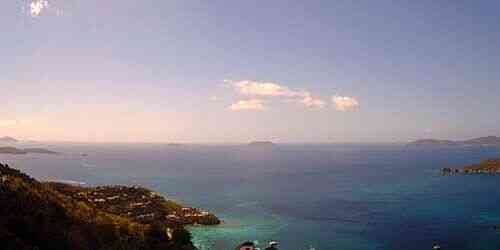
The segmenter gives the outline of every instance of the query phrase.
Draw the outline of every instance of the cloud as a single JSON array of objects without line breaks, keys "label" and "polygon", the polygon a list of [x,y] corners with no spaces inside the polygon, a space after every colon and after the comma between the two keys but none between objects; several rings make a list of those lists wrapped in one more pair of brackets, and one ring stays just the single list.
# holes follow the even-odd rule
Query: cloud
[{"label": "cloud", "polygon": [[262,82],[246,80],[240,81],[236,81],[224,80],[234,86],[240,94],[248,96],[258,96],[281,97],[297,97],[303,96],[307,93],[300,91],[294,91],[285,86],[283,86],[277,83],[269,82]]},{"label": "cloud", "polygon": [[24,119],[20,119],[22,120],[0,120],[0,127],[6,127],[23,126],[30,125],[33,123],[32,120]]},{"label": "cloud", "polygon": [[332,101],[338,111],[348,111],[357,108],[359,105],[359,103],[354,97],[338,96],[337,95],[332,97]]},{"label": "cloud", "polygon": [[320,99],[314,98],[310,95],[309,95],[305,97],[300,101],[300,102],[306,106],[309,107],[318,108],[322,108],[325,106],[325,102],[324,101]]},{"label": "cloud", "polygon": [[228,83],[233,86],[240,95],[247,96],[259,97],[282,98],[286,98],[294,100],[308,107],[321,108],[325,106],[325,102],[319,98],[315,98],[310,92],[302,90],[294,90],[287,87],[281,84],[273,82],[263,82],[247,80],[237,81],[228,80],[224,80],[225,83]]},{"label": "cloud", "polygon": [[18,124],[18,121],[14,120],[0,120],[0,127],[9,127],[14,126]]},{"label": "cloud", "polygon": [[36,17],[40,15],[44,9],[48,8],[49,6],[49,2],[46,0],[35,0],[31,2],[30,7],[30,13],[32,17]]},{"label": "cloud", "polygon": [[262,100],[258,99],[250,99],[248,100],[241,100],[236,103],[232,104],[229,108],[233,111],[244,111],[255,110],[257,111],[264,110],[264,105]]},{"label": "cloud", "polygon": [[218,97],[214,95],[215,96],[211,96],[210,99],[210,100],[215,102],[220,100],[219,99]]}]

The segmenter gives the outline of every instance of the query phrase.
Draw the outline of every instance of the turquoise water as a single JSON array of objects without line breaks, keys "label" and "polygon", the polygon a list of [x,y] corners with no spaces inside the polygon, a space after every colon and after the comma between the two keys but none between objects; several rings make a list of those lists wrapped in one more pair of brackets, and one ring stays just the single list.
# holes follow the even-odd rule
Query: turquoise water
[{"label": "turquoise water", "polygon": [[493,230],[493,226],[500,223],[500,175],[441,176],[438,169],[473,163],[485,158],[500,157],[500,150],[496,148],[476,147],[420,149],[396,145],[280,145],[270,148],[259,148],[244,146],[187,146],[177,147],[144,144],[128,145],[53,144],[49,145],[38,145],[62,152],[62,155],[28,155],[22,156],[0,155],[0,161],[7,162],[38,178],[72,180],[92,184],[138,184],[157,190],[169,198],[211,210],[225,220],[222,225],[214,227],[190,227],[195,243],[202,249],[232,249],[243,240],[255,240],[261,247],[271,240],[279,241],[282,249],[299,250],[314,249],[430,249],[435,241],[446,249],[500,249],[500,234]]}]

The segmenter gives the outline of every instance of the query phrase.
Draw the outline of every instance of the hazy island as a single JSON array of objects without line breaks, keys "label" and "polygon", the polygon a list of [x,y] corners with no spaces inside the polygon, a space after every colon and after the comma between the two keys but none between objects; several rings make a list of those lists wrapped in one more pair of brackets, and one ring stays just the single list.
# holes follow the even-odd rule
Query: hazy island
[{"label": "hazy island", "polygon": [[500,137],[492,136],[486,136],[488,137],[483,137],[462,141],[443,140],[433,139],[424,139],[415,141],[408,144],[410,146],[499,146],[500,148]]},{"label": "hazy island", "polygon": [[183,206],[175,202],[167,200],[158,194],[144,188],[120,186],[90,187],[75,186],[59,183],[46,183],[40,182],[17,170],[11,168],[7,165],[0,164],[0,233],[0,240],[3,249],[73,249],[77,250],[92,249],[111,249],[134,250],[146,249],[157,250],[191,250],[196,249],[191,242],[191,235],[183,225],[198,224],[212,225],[221,223],[215,215],[199,209]]},{"label": "hazy island", "polygon": [[30,148],[20,149],[13,147],[0,147],[0,154],[26,154],[30,153],[43,154],[60,154],[57,152],[45,149],[39,148]]},{"label": "hazy island", "polygon": [[0,147],[0,154],[27,154],[27,152],[23,150],[15,148],[16,147]]},{"label": "hazy island", "polygon": [[6,136],[2,137],[0,137],[0,142],[3,143],[15,143],[19,142],[18,140],[12,137]]},{"label": "hazy island", "polygon": [[254,141],[247,144],[250,146],[274,146],[275,144],[273,142],[269,141]]}]

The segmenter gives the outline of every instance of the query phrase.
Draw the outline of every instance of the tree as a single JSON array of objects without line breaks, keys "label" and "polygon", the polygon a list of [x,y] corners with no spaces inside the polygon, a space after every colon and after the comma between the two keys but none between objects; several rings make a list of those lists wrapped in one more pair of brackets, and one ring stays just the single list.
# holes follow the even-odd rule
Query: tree
[{"label": "tree", "polygon": [[172,233],[172,240],[176,243],[182,245],[190,245],[192,237],[190,232],[187,230],[181,227],[174,229]]}]

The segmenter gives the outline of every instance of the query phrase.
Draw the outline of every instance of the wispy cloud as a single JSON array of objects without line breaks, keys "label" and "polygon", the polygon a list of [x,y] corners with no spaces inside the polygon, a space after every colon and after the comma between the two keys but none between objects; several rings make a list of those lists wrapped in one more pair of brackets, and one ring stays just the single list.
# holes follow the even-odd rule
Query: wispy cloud
[{"label": "wispy cloud", "polygon": [[281,84],[273,82],[263,82],[247,80],[238,81],[227,80],[223,81],[233,86],[240,95],[258,97],[285,98],[295,100],[300,103],[308,107],[321,108],[325,106],[325,102],[319,98],[314,97],[310,92],[303,90],[295,90]]},{"label": "wispy cloud", "polygon": [[241,100],[236,103],[232,104],[229,108],[233,111],[243,111],[256,110],[258,111],[263,110],[265,109],[263,101],[259,99],[250,99],[248,100]]},{"label": "wispy cloud", "polygon": [[338,111],[347,111],[355,109],[358,107],[359,107],[359,103],[354,97],[341,96],[336,95],[332,97],[332,101]]},{"label": "wispy cloud", "polygon": [[219,100],[218,96],[217,96],[214,95],[210,97],[210,100],[214,102],[219,101]]},{"label": "wispy cloud", "polygon": [[43,11],[49,7],[49,2],[46,0],[35,0],[30,3],[30,13],[32,17],[36,17],[40,15],[42,12]]}]

